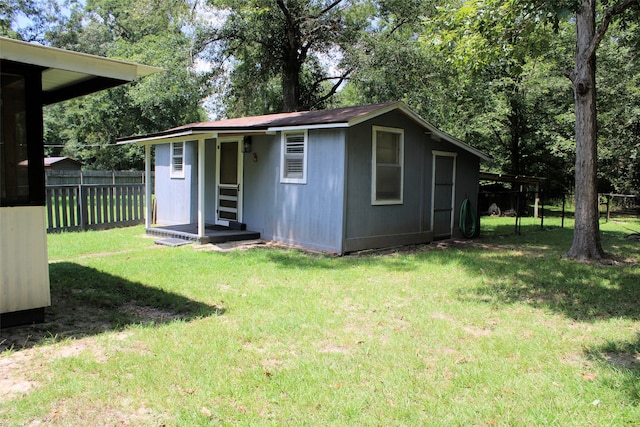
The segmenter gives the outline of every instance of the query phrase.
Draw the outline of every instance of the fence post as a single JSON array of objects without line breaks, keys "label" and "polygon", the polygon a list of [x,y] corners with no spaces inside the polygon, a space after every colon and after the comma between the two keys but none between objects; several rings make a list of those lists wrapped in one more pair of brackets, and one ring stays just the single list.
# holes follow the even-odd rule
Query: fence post
[{"label": "fence post", "polygon": [[82,230],[88,230],[88,193],[87,195],[88,188],[83,185],[78,185],[78,196],[79,194],[78,200],[80,216],[79,225]]},{"label": "fence post", "polygon": [[46,195],[47,217],[47,230],[51,230],[55,228],[54,225],[52,205],[53,198],[55,193],[53,189],[49,188],[46,188]]},{"label": "fence post", "polygon": [[541,206],[540,211],[541,225],[541,229],[545,228],[544,227],[544,201],[545,203],[544,196],[544,190],[542,189],[539,194],[540,196],[540,202]]},{"label": "fence post", "polygon": [[520,229],[521,224],[519,224],[520,216],[520,209],[522,190],[522,186],[520,186],[516,196],[516,207],[515,212],[516,210],[515,221],[515,232],[516,236],[521,234]]}]

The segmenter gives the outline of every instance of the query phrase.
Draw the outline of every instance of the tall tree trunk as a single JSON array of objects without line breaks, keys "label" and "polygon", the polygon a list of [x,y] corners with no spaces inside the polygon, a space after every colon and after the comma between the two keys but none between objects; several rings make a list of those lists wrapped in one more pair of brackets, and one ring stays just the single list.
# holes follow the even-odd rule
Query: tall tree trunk
[{"label": "tall tree trunk", "polygon": [[597,168],[597,142],[595,69],[596,65],[595,52],[591,47],[595,34],[595,6],[596,0],[581,0],[576,16],[577,39],[575,68],[572,77],[575,94],[576,136],[575,193],[575,224],[572,245],[567,254],[568,257],[582,260],[602,258],[604,254],[600,240],[599,223],[599,211],[596,176]]},{"label": "tall tree trunk", "polygon": [[306,58],[303,53],[302,42],[302,34],[299,20],[295,19],[289,4],[282,0],[278,0],[277,3],[285,18],[285,37],[282,41],[282,69],[281,73],[283,102],[283,112],[292,112],[299,111],[300,105],[300,75],[303,63]]},{"label": "tall tree trunk", "polygon": [[514,175],[520,175],[521,172],[520,167],[522,130],[521,123],[521,118],[523,113],[521,110],[519,101],[515,97],[517,94],[510,99],[510,106],[511,110],[508,116],[508,118],[510,125],[510,133],[509,152],[511,164],[510,167],[510,172]]},{"label": "tall tree trunk", "polygon": [[283,64],[282,77],[283,105],[283,112],[292,112],[299,111],[300,107],[300,79],[301,65],[294,59]]}]

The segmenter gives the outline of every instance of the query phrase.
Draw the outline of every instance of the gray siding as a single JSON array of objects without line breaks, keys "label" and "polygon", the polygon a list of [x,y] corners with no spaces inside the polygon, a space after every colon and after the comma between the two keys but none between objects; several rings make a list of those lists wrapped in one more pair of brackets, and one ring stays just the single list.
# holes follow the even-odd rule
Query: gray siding
[{"label": "gray siding", "polygon": [[[454,218],[453,233],[453,237],[462,237],[459,227],[459,218],[460,208],[465,198],[469,198],[472,204],[473,210],[477,209],[479,185],[479,173],[480,163],[479,158],[446,141],[431,141],[429,144],[429,156],[432,151],[452,152],[457,154],[456,161],[456,168],[454,206],[453,214]],[[431,165],[432,161],[430,158],[429,162]]]},{"label": "gray siding", "polygon": [[244,173],[244,221],[249,229],[260,232],[263,238],[281,241],[327,252],[342,253],[344,182],[344,168],[345,158],[344,139],[345,131],[340,129],[309,131],[308,149],[307,184],[280,183],[280,135],[253,137],[253,150],[257,157],[257,162],[253,162],[253,154],[245,154]]},{"label": "gray siding", "polygon": [[466,152],[461,152],[457,158],[455,201],[454,206],[454,229],[453,231],[454,237],[462,237],[459,227],[459,218],[460,208],[465,198],[467,198],[471,201],[473,210],[477,212],[478,204],[479,178],[479,159]]},{"label": "gray siding", "polygon": [[170,178],[170,144],[160,144],[155,146],[155,192],[157,203],[157,217],[156,222],[161,225],[168,225],[185,224],[197,222],[197,141],[185,142],[184,157],[184,178]]},{"label": "gray siding", "polygon": [[[344,252],[364,249],[429,242],[433,240],[431,195],[433,188],[433,150],[456,153],[456,178],[453,208],[454,223],[453,236],[459,236],[459,209],[462,202],[467,196],[477,207],[479,159],[451,143],[444,141],[437,141],[421,127],[400,112],[394,111],[349,129],[347,144],[347,189]],[[403,204],[375,206],[371,204],[372,157],[372,129],[373,125],[404,129],[405,135],[404,160],[404,185]]]},{"label": "gray siding", "polygon": [[[427,136],[424,130],[414,122],[399,112],[392,112],[349,129],[348,142],[346,217],[345,251],[351,251],[372,248],[424,242],[431,240],[430,225],[430,193],[425,190],[431,179],[430,155],[426,151]],[[404,185],[403,204],[375,206],[371,204],[372,158],[372,129],[374,125],[404,129]]]}]

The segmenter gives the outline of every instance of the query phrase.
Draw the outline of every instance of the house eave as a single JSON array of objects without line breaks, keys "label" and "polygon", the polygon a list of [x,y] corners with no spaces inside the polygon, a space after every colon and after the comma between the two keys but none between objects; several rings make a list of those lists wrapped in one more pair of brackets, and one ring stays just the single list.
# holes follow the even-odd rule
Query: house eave
[{"label": "house eave", "polygon": [[194,131],[193,128],[185,131],[162,134],[155,134],[129,138],[121,139],[116,142],[117,145],[124,145],[131,144],[148,145],[165,144],[165,143],[185,141],[204,138],[218,138],[218,132],[204,131]]},{"label": "house eave", "polygon": [[144,135],[137,137],[129,137],[118,139],[116,145],[136,144],[143,145],[152,145],[163,144],[173,142],[187,141],[201,139],[212,139],[221,137],[238,136],[261,135],[268,133],[264,130],[231,128],[225,129],[205,129],[189,128],[182,131],[168,131],[155,134]]},{"label": "house eave", "polygon": [[47,105],[82,96],[98,91],[114,87],[163,70],[159,68],[108,58],[76,52],[0,37],[0,60],[9,64],[26,64],[42,69],[42,104]]}]

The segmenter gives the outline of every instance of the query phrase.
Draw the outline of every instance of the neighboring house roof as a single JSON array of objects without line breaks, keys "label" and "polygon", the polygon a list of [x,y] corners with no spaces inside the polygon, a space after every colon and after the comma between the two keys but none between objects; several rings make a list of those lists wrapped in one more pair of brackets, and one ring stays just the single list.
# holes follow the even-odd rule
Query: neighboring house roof
[{"label": "neighboring house roof", "polygon": [[160,68],[143,65],[81,53],[0,37],[0,59],[15,62],[35,65],[43,68],[42,76],[43,106],[113,87],[162,70]]},{"label": "neighboring house roof", "polygon": [[186,140],[194,136],[208,135],[215,137],[223,133],[249,133],[253,132],[266,133],[288,130],[299,129],[347,128],[395,110],[399,110],[437,138],[447,141],[475,155],[485,161],[491,161],[487,155],[456,138],[446,133],[441,131],[414,112],[403,102],[396,101],[369,105],[323,110],[282,113],[222,120],[210,122],[193,123],[152,134],[122,138],[117,143],[146,143],[150,144],[165,143],[169,140]]},{"label": "neighboring house roof", "polygon": [[[82,164],[81,162],[71,158],[67,157],[46,157],[42,160],[44,160],[44,168],[51,167],[56,164],[63,161],[75,163],[79,165],[83,165]],[[27,166],[28,164],[28,160],[24,160],[18,163],[18,164],[22,166]]]},{"label": "neighboring house roof", "polygon": [[44,164],[45,168],[47,167],[51,167],[57,163],[65,161],[67,162],[71,162],[79,165],[83,165],[82,164],[81,162],[71,158],[67,157],[48,157],[44,158]]}]

